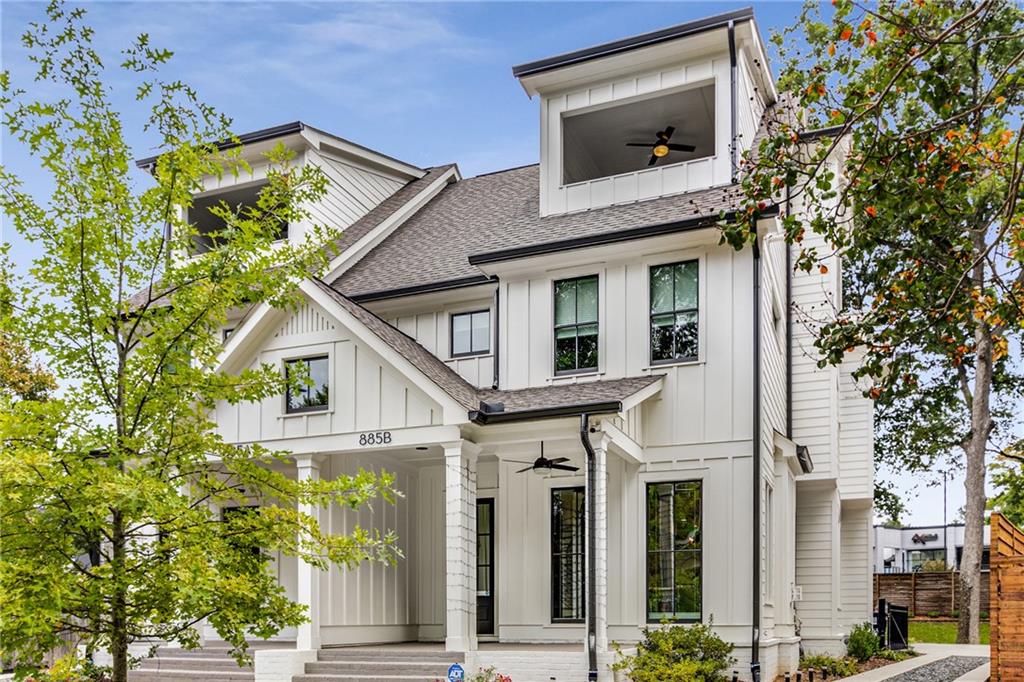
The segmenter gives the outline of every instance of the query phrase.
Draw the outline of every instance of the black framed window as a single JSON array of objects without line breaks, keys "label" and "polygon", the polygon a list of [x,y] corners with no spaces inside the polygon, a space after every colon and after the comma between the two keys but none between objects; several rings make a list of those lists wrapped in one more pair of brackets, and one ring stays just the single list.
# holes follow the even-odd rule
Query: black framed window
[{"label": "black framed window", "polygon": [[285,363],[286,378],[290,382],[298,371],[304,379],[297,388],[290,383],[286,389],[286,413],[296,413],[326,410],[328,406],[329,394],[329,362],[327,356],[314,357],[289,360]]},{"label": "black framed window", "polygon": [[451,356],[456,357],[489,353],[490,345],[490,310],[451,314]]},{"label": "black framed window", "polygon": [[598,275],[592,275],[554,282],[554,341],[555,353],[554,364],[556,373],[570,373],[598,369]]},{"label": "black framed window", "polygon": [[650,287],[651,359],[652,363],[696,360],[698,355],[698,260],[691,260],[677,263],[653,266],[650,270]]},{"label": "black framed window", "polygon": [[647,522],[647,616],[648,622],[659,622],[664,619],[676,621],[700,621],[702,612],[702,522],[701,517],[702,487],[699,481],[649,483],[646,490]]},{"label": "black framed window", "polygon": [[551,489],[551,567],[552,589],[552,621],[565,621],[579,622],[583,620],[585,613],[585,489],[581,487]]}]

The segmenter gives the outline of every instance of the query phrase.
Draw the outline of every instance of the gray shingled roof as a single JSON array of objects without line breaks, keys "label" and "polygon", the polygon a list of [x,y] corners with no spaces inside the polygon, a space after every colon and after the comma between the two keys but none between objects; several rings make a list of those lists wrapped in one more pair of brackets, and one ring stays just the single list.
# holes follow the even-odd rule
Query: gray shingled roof
[{"label": "gray shingled roof", "polygon": [[506,412],[513,412],[590,404],[602,402],[621,401],[658,380],[662,375],[656,375],[513,390],[476,389],[442,361],[412,338],[320,280],[314,280],[316,284],[385,343],[411,362],[431,380],[469,412],[478,410],[484,401],[491,404],[503,403]]},{"label": "gray shingled roof", "polygon": [[568,214],[541,217],[539,213],[539,166],[534,165],[467,179],[450,185],[331,285],[350,296],[439,282],[484,274],[468,261],[469,255],[566,239],[673,222],[695,217],[714,217],[738,204],[741,194],[740,187],[732,185],[656,199]]}]

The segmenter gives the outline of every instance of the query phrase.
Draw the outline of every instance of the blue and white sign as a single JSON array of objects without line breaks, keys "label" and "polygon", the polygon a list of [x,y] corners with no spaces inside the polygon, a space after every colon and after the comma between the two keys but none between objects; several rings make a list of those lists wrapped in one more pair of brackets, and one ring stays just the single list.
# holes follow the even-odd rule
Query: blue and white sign
[{"label": "blue and white sign", "polygon": [[450,666],[448,670],[447,677],[449,682],[464,682],[464,670],[460,664],[456,663]]}]

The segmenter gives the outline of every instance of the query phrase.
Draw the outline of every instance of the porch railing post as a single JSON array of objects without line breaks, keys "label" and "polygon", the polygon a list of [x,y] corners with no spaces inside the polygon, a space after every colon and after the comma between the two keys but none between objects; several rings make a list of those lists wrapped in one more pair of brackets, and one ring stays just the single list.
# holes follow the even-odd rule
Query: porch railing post
[{"label": "porch railing post", "polygon": [[[320,646],[320,570],[300,560],[298,564],[297,587],[297,602],[308,607],[308,621],[297,627],[296,650],[318,650]],[[295,459],[297,468],[297,477],[298,481],[320,480],[320,463],[313,455],[297,455]],[[304,503],[299,505],[299,511],[319,520],[319,507]]]},{"label": "porch railing post", "polygon": [[443,443],[445,459],[446,559],[446,651],[472,651],[477,649],[476,590],[476,461],[479,448],[468,440]]}]

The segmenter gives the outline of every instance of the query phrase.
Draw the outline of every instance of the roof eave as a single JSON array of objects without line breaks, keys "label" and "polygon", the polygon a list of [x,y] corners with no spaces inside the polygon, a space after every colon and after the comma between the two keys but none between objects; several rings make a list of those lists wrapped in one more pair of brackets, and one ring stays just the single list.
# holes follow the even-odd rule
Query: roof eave
[{"label": "roof eave", "polygon": [[[291,122],[239,135],[236,140],[222,140],[216,143],[217,149],[222,150],[230,149],[239,146],[251,144],[282,137],[293,134],[300,133],[305,129],[306,125],[300,121]],[[141,169],[151,169],[160,156],[150,156],[136,161],[136,166]]]},{"label": "roof eave", "polygon": [[602,401],[597,402],[509,411],[489,412],[478,410],[469,411],[469,420],[479,425],[522,421],[530,421],[578,416],[582,414],[598,414],[617,413],[622,411],[622,401]]}]

